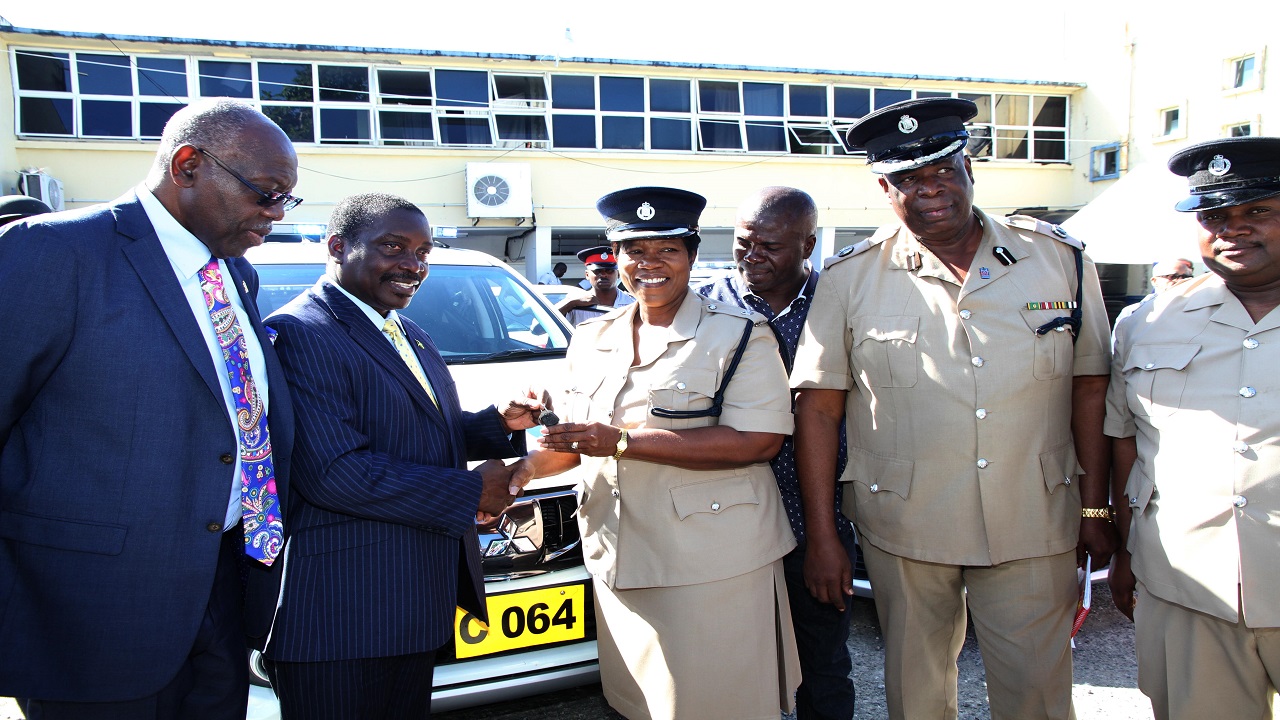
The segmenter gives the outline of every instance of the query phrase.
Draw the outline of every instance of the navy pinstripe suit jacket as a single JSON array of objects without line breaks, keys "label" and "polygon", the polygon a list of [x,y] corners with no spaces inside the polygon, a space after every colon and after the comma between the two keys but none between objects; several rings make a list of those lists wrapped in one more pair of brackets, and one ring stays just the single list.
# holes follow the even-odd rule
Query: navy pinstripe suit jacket
[{"label": "navy pinstripe suit jacket", "polygon": [[474,521],[481,490],[480,474],[465,469],[466,460],[517,455],[493,406],[478,413],[463,412],[449,370],[426,332],[402,316],[406,334],[441,404],[438,410],[389,341],[355,304],[325,278],[266,320],[279,333],[275,346],[293,397],[297,424],[292,495],[286,502],[286,524],[291,530],[282,601],[266,655],[278,661],[325,661],[392,656],[434,650],[451,637],[455,605],[482,612],[484,593]]}]

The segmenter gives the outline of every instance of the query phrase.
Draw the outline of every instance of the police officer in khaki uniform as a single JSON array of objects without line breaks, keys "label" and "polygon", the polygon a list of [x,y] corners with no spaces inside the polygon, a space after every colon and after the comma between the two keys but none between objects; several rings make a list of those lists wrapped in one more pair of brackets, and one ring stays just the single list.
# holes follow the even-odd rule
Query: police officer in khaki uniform
[{"label": "police officer in khaki uniform", "polygon": [[1189,179],[1191,196],[1176,205],[1178,211],[1198,213],[1202,259],[1211,272],[1159,294],[1118,325],[1105,429],[1114,442],[1118,518],[1129,551],[1118,552],[1110,578],[1116,605],[1135,620],[1140,689],[1150,697],[1157,719],[1271,718],[1280,677],[1280,373],[1280,137],[1219,139],[1189,147],[1170,158],[1170,170]]},{"label": "police officer in khaki uniform", "polygon": [[684,190],[644,187],[613,192],[597,202],[623,279],[635,292],[636,303],[578,325],[567,357],[573,389],[557,404],[567,422],[546,429],[542,445],[514,475],[516,483],[581,464],[584,483],[579,518],[586,568],[593,575],[602,685],[609,704],[630,719],[773,720],[791,708],[800,673],[781,558],[796,546],[769,462],[793,427],[787,378],[774,335],[762,316],[731,304],[706,299],[689,289],[690,270],[700,241],[696,227],[706,199]]},{"label": "police officer in khaki uniform", "polygon": [[796,357],[791,386],[798,389],[796,446],[808,533],[806,584],[820,601],[851,594],[849,563],[835,536],[831,464],[840,420],[847,419],[848,460],[843,508],[858,528],[886,642],[885,679],[890,718],[957,718],[957,659],[966,627],[966,594],[985,664],[992,719],[1072,718],[1069,638],[1077,596],[1077,549],[1090,551],[1096,563],[1110,557],[1116,540],[1107,509],[1109,448],[1101,432],[1109,363],[1109,330],[1094,266],[1078,244],[1057,227],[1027,217],[993,218],[972,205],[973,173],[963,151],[968,136],[963,123],[977,111],[968,100],[945,98],[900,102],[869,115],[848,131],[849,145],[866,149],[869,162],[900,221],[827,261]]}]

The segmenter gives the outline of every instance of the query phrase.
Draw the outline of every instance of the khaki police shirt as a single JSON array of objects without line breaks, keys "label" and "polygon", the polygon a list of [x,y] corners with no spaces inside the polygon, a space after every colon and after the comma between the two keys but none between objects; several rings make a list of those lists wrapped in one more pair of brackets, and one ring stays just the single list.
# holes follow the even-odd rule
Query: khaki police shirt
[{"label": "khaki police shirt", "polygon": [[[840,480],[853,484],[844,494],[844,509],[866,539],[888,552],[922,561],[971,565],[987,565],[1066,552],[1077,544],[1081,504],[1076,479],[1080,473],[1070,428],[1073,375],[1106,375],[1109,364],[1108,324],[1093,261],[1084,255],[1083,322],[1075,343],[1069,331],[1034,332],[1040,325],[1071,312],[1069,308],[1043,309],[1037,303],[1072,303],[1076,297],[1076,267],[1072,245],[1050,233],[1056,227],[1028,218],[1011,219],[1019,228],[975,210],[985,229],[964,285],[902,226],[887,226],[848,256],[833,258],[821,276],[791,377],[792,387],[845,390],[849,462]],[[1016,262],[1005,266],[997,259],[995,248],[1005,248]]]},{"label": "khaki police shirt", "polygon": [[1104,432],[1114,437],[1135,437],[1138,455],[1127,482],[1126,492],[1133,516],[1129,540],[1134,572],[1151,593],[1171,602],[1236,623],[1241,609],[1247,627],[1280,627],[1280,380],[1280,308],[1254,323],[1243,306],[1216,275],[1209,274],[1176,286],[1146,303],[1116,327],[1116,345]]},{"label": "khaki police shirt", "polygon": [[[633,368],[632,321],[639,308],[634,304],[578,326],[568,352],[572,386],[565,404],[568,422],[599,422],[629,428],[686,429],[720,424],[742,431],[790,434],[794,426],[786,376],[775,339],[763,317],[733,305],[711,301],[690,290],[669,328],[669,341]],[[738,576],[776,561],[796,545],[768,462],[723,470],[692,470],[624,457],[619,460],[582,456],[585,486],[579,512],[585,563],[589,572],[618,589],[688,585]],[[750,319],[754,325],[742,359],[725,392],[721,416],[670,420],[652,415],[650,409],[693,410],[708,409]]]}]

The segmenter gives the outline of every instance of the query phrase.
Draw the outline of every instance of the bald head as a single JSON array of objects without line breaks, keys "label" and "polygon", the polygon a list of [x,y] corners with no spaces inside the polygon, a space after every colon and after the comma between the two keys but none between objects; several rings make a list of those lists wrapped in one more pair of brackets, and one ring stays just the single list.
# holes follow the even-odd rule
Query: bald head
[{"label": "bald head", "polygon": [[166,172],[175,152],[184,145],[203,148],[221,156],[230,153],[233,146],[240,145],[247,139],[289,143],[288,138],[273,121],[254,108],[241,102],[224,98],[217,98],[192,103],[173,115],[164,127],[148,184],[151,188]]},{"label": "bald head", "polygon": [[816,243],[817,209],[812,197],[800,189],[772,185],[753,193],[740,205],[735,223],[733,253],[741,279],[750,291],[768,302],[776,313],[797,297],[809,276],[804,262],[811,254]]},{"label": "bald head", "polygon": [[759,221],[768,220],[781,220],[794,230],[807,236],[815,234],[817,225],[817,206],[809,194],[799,189],[785,186],[770,186],[762,188],[743,201],[738,210],[737,216],[739,220]]},{"label": "bald head", "polygon": [[216,258],[238,257],[270,234],[272,223],[284,218],[283,194],[291,193],[297,181],[297,158],[290,139],[272,120],[248,105],[233,100],[213,99],[194,103],[175,114],[166,125],[146,186],[172,217],[207,246]]}]

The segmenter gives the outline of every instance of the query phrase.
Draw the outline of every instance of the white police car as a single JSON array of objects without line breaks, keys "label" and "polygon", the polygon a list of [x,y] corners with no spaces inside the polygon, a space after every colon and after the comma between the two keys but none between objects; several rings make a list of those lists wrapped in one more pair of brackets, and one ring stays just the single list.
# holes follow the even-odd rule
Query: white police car
[{"label": "white police car", "polygon": [[[577,500],[572,473],[533,482],[522,497],[499,519],[479,528],[491,625],[488,629],[461,611],[456,614],[454,640],[439,651],[434,677],[433,710],[440,711],[495,702],[598,681],[598,668],[591,586],[583,565],[576,516]],[[561,315],[505,264],[482,252],[438,247],[430,253],[431,272],[408,308],[399,312],[427,330],[453,373],[463,408],[478,409],[527,386],[542,387],[562,374],[571,331]],[[246,254],[259,274],[258,306],[265,317],[311,286],[325,272],[326,245],[297,235],[284,236],[295,242],[267,242]],[[250,694],[249,718],[278,717],[278,711],[256,653],[251,661],[255,685]]]}]

